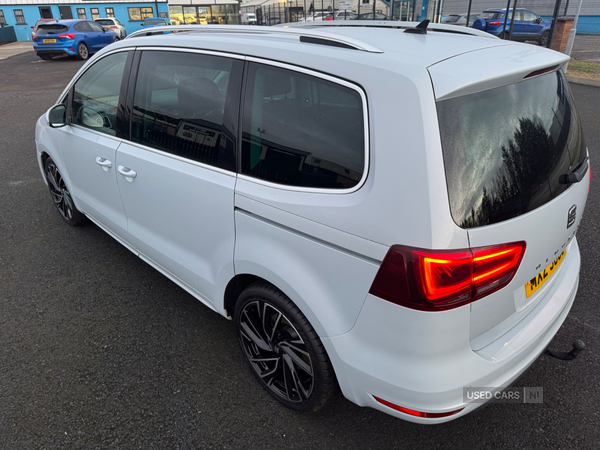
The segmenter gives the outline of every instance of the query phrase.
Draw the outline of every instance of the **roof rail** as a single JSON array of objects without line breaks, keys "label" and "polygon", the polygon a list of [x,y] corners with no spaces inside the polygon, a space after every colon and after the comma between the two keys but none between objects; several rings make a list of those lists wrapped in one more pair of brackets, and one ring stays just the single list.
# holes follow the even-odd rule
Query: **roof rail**
[{"label": "roof rail", "polygon": [[320,30],[298,29],[301,27],[259,26],[235,25],[178,25],[176,26],[162,26],[139,30],[128,35],[125,39],[129,39],[135,37],[159,34],[186,32],[221,34],[271,35],[278,35],[299,36],[302,42],[316,43],[320,43],[324,44],[328,42],[335,46],[374,53],[384,53],[382,50],[362,40],[343,35],[335,34],[335,32]]},{"label": "roof rail", "polygon": [[[345,20],[306,22],[297,22],[284,24],[291,28],[319,28],[324,29],[328,27],[367,27],[384,28],[407,29],[416,28],[421,22],[391,21],[382,21],[370,20]],[[446,32],[447,33],[467,35],[495,38],[495,36],[484,31],[465,27],[458,27],[454,25],[450,25],[434,23],[429,23],[426,29],[428,31]],[[275,28],[281,27],[283,25],[277,25]]]}]

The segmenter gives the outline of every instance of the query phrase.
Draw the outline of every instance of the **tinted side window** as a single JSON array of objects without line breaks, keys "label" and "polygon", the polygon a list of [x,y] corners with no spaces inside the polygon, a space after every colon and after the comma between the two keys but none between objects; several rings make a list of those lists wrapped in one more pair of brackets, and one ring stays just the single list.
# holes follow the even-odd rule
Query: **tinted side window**
[{"label": "tinted side window", "polygon": [[76,23],[73,27],[76,31],[84,32],[88,32],[93,31],[87,22],[78,22],[80,23]]},{"label": "tinted side window", "polygon": [[242,146],[242,173],[276,183],[302,187],[347,189],[358,185],[364,171],[365,159],[363,106],[361,97],[357,91],[326,80],[289,70],[253,63],[249,67],[244,106]]},{"label": "tinted side window", "polygon": [[[147,51],[142,54],[135,91],[133,111],[132,140],[166,152],[200,162],[217,166],[231,170],[235,170],[235,128],[237,121],[237,105],[239,101],[240,74],[242,62],[228,58],[201,54],[154,51]],[[233,114],[225,104],[235,105]]]},{"label": "tinted side window", "polygon": [[98,32],[102,32],[103,30],[102,26],[94,22],[90,22],[87,24],[91,27],[92,31]]},{"label": "tinted side window", "polygon": [[128,52],[120,52],[103,58],[88,69],[75,84],[72,106],[72,123],[114,136],[116,135],[116,121],[120,90]]}]

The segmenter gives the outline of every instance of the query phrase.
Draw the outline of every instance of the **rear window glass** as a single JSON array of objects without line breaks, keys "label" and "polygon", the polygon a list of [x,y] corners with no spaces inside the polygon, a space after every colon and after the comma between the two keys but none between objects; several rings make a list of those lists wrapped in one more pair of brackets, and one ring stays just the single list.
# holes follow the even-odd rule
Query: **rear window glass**
[{"label": "rear window glass", "polygon": [[103,20],[99,19],[99,20],[94,21],[102,25],[106,25],[111,26],[109,25],[114,25],[114,22],[111,20]]},{"label": "rear window glass", "polygon": [[487,20],[503,19],[504,17],[504,13],[494,12],[483,12],[479,17],[479,18]]},{"label": "rear window glass", "polygon": [[146,24],[151,25],[163,25],[167,22],[165,20],[161,19],[147,19],[145,22]]},{"label": "rear window glass", "polygon": [[51,35],[64,33],[68,31],[69,27],[62,25],[53,24],[45,25],[43,24],[38,27],[37,32],[38,35]]},{"label": "rear window glass", "polygon": [[244,107],[242,146],[242,173],[275,183],[294,186],[318,188],[347,189],[356,186],[362,178],[365,164],[365,138],[362,97],[356,90],[320,78],[289,70],[258,64],[250,64]]},{"label": "rear window glass", "polygon": [[507,220],[526,213],[545,204],[566,190],[569,185],[559,183],[560,175],[570,172],[587,156],[578,116],[564,76],[561,72],[554,72],[507,86],[438,102],[438,114],[451,211],[455,222],[463,228],[479,227]]},{"label": "rear window glass", "polygon": [[459,15],[450,15],[442,22],[445,23],[454,23],[458,21],[460,17]]}]

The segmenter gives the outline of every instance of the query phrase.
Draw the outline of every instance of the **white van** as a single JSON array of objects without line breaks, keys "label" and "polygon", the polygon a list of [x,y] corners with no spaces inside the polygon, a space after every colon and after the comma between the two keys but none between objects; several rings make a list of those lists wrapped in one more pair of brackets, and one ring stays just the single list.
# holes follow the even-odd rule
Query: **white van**
[{"label": "white van", "polygon": [[99,51],[74,77],[53,107],[37,121],[35,137],[39,167],[61,218],[74,227],[88,219],[215,312],[232,319],[244,360],[260,385],[282,404],[297,411],[316,411],[339,389],[351,401],[413,422],[435,424],[464,416],[482,405],[463,397],[465,387],[503,388],[510,385],[541,355],[561,326],[576,298],[581,260],[576,236],[588,195],[590,176],[588,153],[577,112],[563,69],[570,57],[544,48],[501,40],[485,32],[464,27],[396,22],[338,21],[284,27],[184,26],[152,28],[170,35],[148,35],[142,30]]},{"label": "white van", "polygon": [[244,25],[255,25],[257,24],[257,20],[256,15],[255,13],[243,13],[241,17],[241,23]]}]

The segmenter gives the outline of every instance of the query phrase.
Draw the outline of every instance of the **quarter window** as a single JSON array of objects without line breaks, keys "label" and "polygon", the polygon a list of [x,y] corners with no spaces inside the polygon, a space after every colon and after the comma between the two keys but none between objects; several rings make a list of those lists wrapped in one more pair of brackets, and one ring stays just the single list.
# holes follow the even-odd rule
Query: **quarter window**
[{"label": "quarter window", "polygon": [[365,140],[362,96],[353,89],[316,77],[284,69],[252,63],[249,68],[244,107],[242,143],[242,173],[271,182],[293,186],[318,188],[347,189],[356,186],[362,177],[365,164]]},{"label": "quarter window", "polygon": [[153,51],[147,51],[142,54],[134,98],[132,136],[133,141],[188,159],[225,168],[231,170],[235,170],[235,134],[224,126],[226,116],[228,125],[236,122],[237,112],[233,105],[234,113],[229,112],[226,104],[236,105],[239,98],[240,75],[242,62],[228,58],[199,54]]},{"label": "quarter window", "polygon": [[121,52],[106,57],[97,62],[84,73],[75,84],[73,92],[72,111],[72,123],[104,133],[112,136],[116,136],[116,123],[120,89],[127,57],[127,52]]},{"label": "quarter window", "polygon": [[109,18],[114,18],[115,16],[114,12],[114,8],[110,7],[106,7],[108,8],[105,8],[106,12],[106,17]]},{"label": "quarter window", "polygon": [[76,8],[78,17],[78,19],[87,19],[85,8]]},{"label": "quarter window", "polygon": [[15,17],[16,21],[16,24],[26,24],[26,23],[22,9],[15,9],[14,12]]}]

